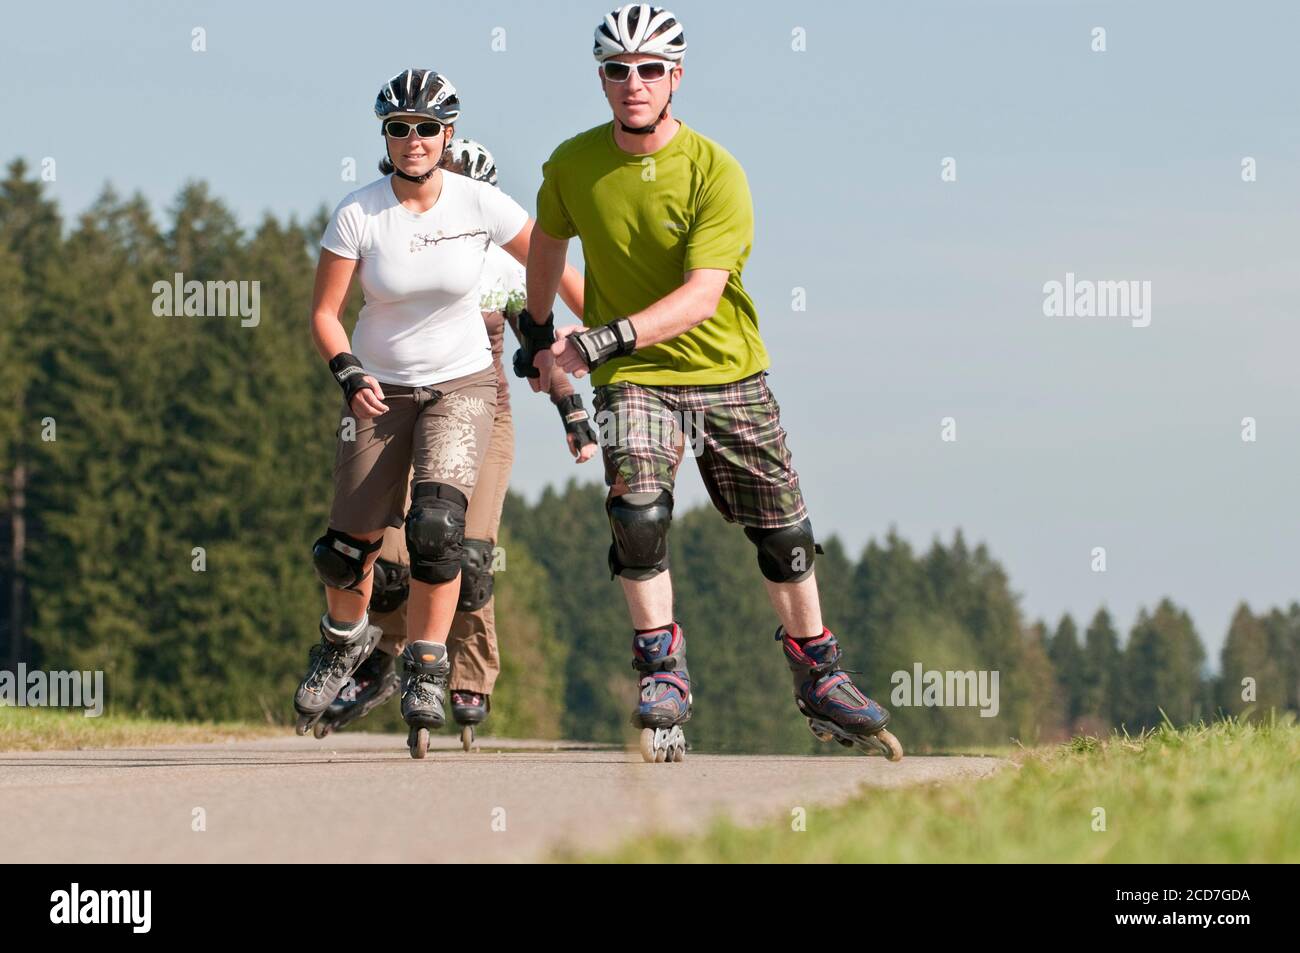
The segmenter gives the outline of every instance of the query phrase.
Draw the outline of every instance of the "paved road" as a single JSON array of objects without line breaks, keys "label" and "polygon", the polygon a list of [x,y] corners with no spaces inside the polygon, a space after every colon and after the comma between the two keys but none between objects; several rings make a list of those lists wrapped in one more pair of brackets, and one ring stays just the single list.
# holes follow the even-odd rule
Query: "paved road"
[{"label": "paved road", "polygon": [[841,802],[865,785],[886,787],[938,781],[961,782],[984,777],[1007,764],[995,758],[909,757],[894,765],[878,757],[715,756],[692,754],[681,764],[645,764],[636,752],[547,742],[484,740],[482,752],[465,755],[451,736],[433,739],[428,760],[413,761],[400,735],[344,734],[322,741],[297,736],[222,744],[77,751],[0,753],[1,862],[302,862],[326,857],[350,862],[453,862],[538,860],[557,848],[585,850],[613,847],[648,829],[691,831],[724,812],[742,823],[789,817],[792,807]]}]

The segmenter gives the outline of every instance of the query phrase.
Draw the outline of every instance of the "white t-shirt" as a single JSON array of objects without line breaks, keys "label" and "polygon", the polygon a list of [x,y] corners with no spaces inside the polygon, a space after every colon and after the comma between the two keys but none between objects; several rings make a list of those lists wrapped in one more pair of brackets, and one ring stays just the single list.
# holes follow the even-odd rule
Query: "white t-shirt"
[{"label": "white t-shirt", "polygon": [[321,240],[322,247],[338,255],[360,261],[358,269],[365,300],[352,339],[352,351],[377,381],[409,386],[428,386],[482,370],[493,364],[489,343],[479,307],[481,274],[489,246],[511,241],[525,225],[529,215],[520,205],[496,187],[444,171],[442,191],[434,207],[420,215],[400,205],[387,176],[349,194],[337,207]]},{"label": "white t-shirt", "polygon": [[480,283],[480,310],[486,312],[499,311],[515,313],[526,305],[526,269],[501,247],[494,245],[488,248]]}]

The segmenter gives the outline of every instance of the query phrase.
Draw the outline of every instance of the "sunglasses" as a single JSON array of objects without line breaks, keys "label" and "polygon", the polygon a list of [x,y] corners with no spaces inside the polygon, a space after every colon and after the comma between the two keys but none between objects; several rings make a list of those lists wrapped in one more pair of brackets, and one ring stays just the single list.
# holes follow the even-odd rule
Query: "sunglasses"
[{"label": "sunglasses", "polygon": [[610,81],[618,83],[626,82],[634,68],[641,82],[652,83],[662,80],[673,69],[675,64],[662,60],[650,60],[636,63],[628,63],[617,61],[608,61],[602,64],[600,68],[603,76]]},{"label": "sunglasses", "polygon": [[440,135],[444,127],[443,123],[435,120],[422,121],[414,124],[401,120],[388,120],[383,125],[383,132],[389,137],[395,139],[406,139],[414,128],[417,138],[432,138]]}]

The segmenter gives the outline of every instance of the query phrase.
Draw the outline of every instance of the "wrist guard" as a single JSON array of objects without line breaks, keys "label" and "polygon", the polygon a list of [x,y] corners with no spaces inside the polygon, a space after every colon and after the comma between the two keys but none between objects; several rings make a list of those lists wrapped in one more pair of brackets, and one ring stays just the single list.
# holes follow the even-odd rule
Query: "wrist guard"
[{"label": "wrist guard", "polygon": [[631,354],[636,348],[636,330],[627,318],[621,318],[605,325],[573,334],[571,338],[591,370],[615,357]]}]

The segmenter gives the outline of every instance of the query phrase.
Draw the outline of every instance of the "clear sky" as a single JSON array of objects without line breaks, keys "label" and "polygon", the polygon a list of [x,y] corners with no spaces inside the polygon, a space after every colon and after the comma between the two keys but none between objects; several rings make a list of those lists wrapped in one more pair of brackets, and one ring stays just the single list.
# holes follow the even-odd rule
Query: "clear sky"
[{"label": "clear sky", "polygon": [[[756,207],[756,240],[743,280],[757,304],[789,440],[819,534],[837,533],[853,552],[892,526],[921,549],[959,527],[1002,560],[1029,616],[1086,618],[1104,602],[1126,631],[1139,609],[1167,594],[1190,610],[1214,662],[1237,600],[1259,609],[1298,598],[1300,432],[1297,252],[1300,247],[1300,5],[1290,2],[687,3],[674,4],[690,44],[674,114],[730,150],[746,167]],[[371,109],[378,86],[407,65],[436,67],[459,87],[464,111],[457,133],[481,139],[497,156],[503,187],[531,210],[543,160],[560,140],[608,118],[589,48],[605,2],[257,3],[231,2],[11,4],[0,29],[0,158],[57,159],[51,193],[71,219],[108,183],[147,195],[161,215],[186,179],[202,179],[251,226],[264,214],[308,216],[360,184],[340,180],[342,160],[354,157],[364,184],[382,149]],[[551,406],[516,387],[517,462],[513,485],[529,497],[573,474],[598,481],[597,464],[572,465]],[[1045,317],[1043,285],[1072,273],[1082,280],[1152,282],[1149,327],[1121,317]],[[707,499],[689,461],[677,494],[686,505]],[[1095,546],[1106,547],[1107,572],[1090,570]],[[1243,417],[1256,418],[1257,441],[1241,440]],[[1257,181],[1242,182],[1242,158],[1254,157]],[[940,179],[944,157],[956,159],[956,182]],[[957,440],[941,440],[942,418],[955,419]],[[193,29],[205,30],[206,52],[191,50]],[[792,309],[793,288],[806,289],[806,311]],[[1105,52],[1094,52],[1093,28],[1105,28]]]}]

